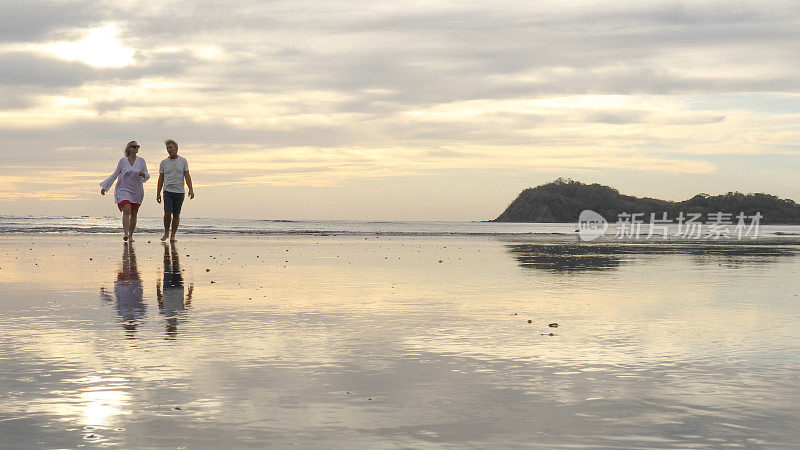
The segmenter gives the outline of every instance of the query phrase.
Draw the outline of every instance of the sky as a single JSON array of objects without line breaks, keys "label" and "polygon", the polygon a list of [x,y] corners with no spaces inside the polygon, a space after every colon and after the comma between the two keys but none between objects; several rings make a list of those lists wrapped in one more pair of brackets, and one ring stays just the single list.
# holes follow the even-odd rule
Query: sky
[{"label": "sky", "polygon": [[697,193],[764,192],[800,201],[800,127],[800,3],[793,1],[475,1],[397,0],[389,2],[326,0],[252,1],[0,0],[0,215],[117,215],[112,196],[100,196],[99,183],[112,173],[128,141],[136,139],[151,174],[140,215],[159,216],[155,195],[158,161],[166,157],[163,140],[175,138],[188,161],[197,197],[184,206],[183,216],[282,219],[433,220],[489,220],[499,215],[521,190],[563,177],[613,186],[625,194],[681,201]]}]

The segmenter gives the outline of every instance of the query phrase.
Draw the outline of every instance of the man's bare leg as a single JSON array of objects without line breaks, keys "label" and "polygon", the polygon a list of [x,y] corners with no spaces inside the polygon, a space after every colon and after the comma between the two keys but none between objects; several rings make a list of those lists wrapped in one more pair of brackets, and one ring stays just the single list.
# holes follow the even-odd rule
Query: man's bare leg
[{"label": "man's bare leg", "polygon": [[171,224],[172,218],[172,214],[170,213],[164,213],[163,221],[165,230],[164,234],[160,239],[161,241],[165,241],[169,236],[169,232]]},{"label": "man's bare leg", "polygon": [[171,228],[171,234],[170,241],[172,242],[176,242],[176,233],[179,225],[180,219],[180,215],[178,214],[173,214]]}]

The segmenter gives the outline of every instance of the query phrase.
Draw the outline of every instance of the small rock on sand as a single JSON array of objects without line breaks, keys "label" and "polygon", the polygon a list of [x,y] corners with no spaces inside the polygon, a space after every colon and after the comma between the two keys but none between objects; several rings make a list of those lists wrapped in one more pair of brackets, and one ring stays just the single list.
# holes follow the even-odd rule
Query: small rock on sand
[{"label": "small rock on sand", "polygon": [[553,327],[554,328],[559,326],[559,324],[557,323],[552,323],[548,324],[549,327]]}]

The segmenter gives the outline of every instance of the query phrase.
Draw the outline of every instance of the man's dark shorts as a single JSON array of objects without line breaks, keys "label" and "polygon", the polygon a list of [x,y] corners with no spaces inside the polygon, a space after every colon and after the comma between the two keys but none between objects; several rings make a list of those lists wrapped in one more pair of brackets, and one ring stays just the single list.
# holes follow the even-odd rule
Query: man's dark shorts
[{"label": "man's dark shorts", "polygon": [[164,212],[172,214],[180,214],[185,195],[184,193],[177,193],[165,191],[163,192],[164,196]]}]

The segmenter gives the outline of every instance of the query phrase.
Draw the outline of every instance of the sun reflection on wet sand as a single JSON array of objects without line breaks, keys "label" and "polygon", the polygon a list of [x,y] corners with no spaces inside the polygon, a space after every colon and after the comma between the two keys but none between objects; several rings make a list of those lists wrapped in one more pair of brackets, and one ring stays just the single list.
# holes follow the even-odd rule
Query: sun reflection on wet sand
[{"label": "sun reflection on wet sand", "polygon": [[106,427],[119,423],[122,415],[132,414],[126,408],[130,402],[130,395],[127,391],[118,389],[127,387],[125,378],[111,378],[91,377],[91,379],[78,381],[78,383],[85,383],[90,385],[80,390],[80,399],[82,414],[81,424],[89,426]]}]

